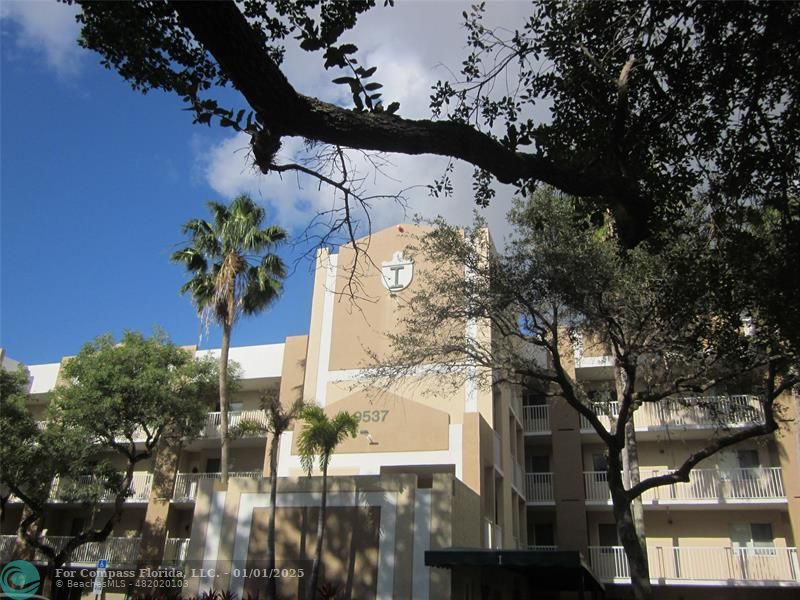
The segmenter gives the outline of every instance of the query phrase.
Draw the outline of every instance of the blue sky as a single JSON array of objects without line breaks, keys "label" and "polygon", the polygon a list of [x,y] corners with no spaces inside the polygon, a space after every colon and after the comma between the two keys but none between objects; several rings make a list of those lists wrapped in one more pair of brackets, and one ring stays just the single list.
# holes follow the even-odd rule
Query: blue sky
[{"label": "blue sky", "polygon": [[[268,219],[298,235],[319,210],[326,210],[335,200],[329,191],[293,177],[266,177],[251,170],[246,156],[247,138],[222,129],[193,125],[178,98],[157,92],[135,93],[116,73],[102,69],[96,55],[77,48],[73,7],[40,2],[24,3],[4,1],[0,9],[2,37],[0,107],[0,171],[2,291],[0,310],[0,343],[11,357],[29,364],[58,361],[95,336],[109,331],[118,336],[125,328],[149,332],[158,324],[179,344],[197,344],[201,328],[190,301],[177,293],[185,275],[168,257],[182,238],[179,226],[189,218],[206,216],[205,201],[225,201],[245,191],[267,206]],[[458,65],[463,46],[459,19],[462,3],[426,2],[401,5],[387,22],[385,14],[369,14],[353,35],[366,61],[379,66],[387,97],[400,100],[403,116],[426,116],[430,84],[442,75],[441,64]],[[263,315],[242,321],[234,333],[234,345],[278,342],[308,330],[313,272],[309,262],[297,259],[307,247],[286,247],[284,257],[294,268],[282,299]],[[410,219],[413,214],[443,215],[454,221],[469,221],[473,206],[459,198],[434,202],[419,189],[408,197],[408,208],[378,202],[371,213],[377,228]],[[348,101],[314,56],[290,48],[284,69],[298,89],[338,103]],[[388,192],[412,185],[424,186],[441,172],[443,161],[393,156],[385,178],[370,179],[370,193]],[[510,192],[491,208],[487,216],[501,227]],[[284,159],[295,159],[302,147],[301,140],[285,140]],[[457,192],[470,189],[467,169],[457,171]],[[217,347],[219,335],[214,329],[202,339],[202,347]],[[501,5],[505,12],[521,9],[522,2]],[[419,9],[424,9],[428,18],[420,22]]]}]

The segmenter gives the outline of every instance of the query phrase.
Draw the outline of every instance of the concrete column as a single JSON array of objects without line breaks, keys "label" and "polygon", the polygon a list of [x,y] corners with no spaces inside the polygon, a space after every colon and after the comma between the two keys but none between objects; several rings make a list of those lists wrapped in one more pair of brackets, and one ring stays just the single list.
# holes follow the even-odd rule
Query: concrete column
[{"label": "concrete column", "polygon": [[181,446],[177,445],[170,446],[162,445],[157,451],[154,461],[153,479],[150,497],[147,507],[142,532],[139,560],[140,565],[144,567],[154,567],[159,566],[162,560],[167,536],[167,519],[177,473]]}]

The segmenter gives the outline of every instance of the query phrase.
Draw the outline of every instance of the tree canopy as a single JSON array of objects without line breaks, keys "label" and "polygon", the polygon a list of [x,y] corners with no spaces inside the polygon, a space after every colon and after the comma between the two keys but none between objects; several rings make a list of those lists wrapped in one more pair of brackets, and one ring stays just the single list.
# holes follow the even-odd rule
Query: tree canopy
[{"label": "tree canopy", "polygon": [[[106,540],[120,518],[125,501],[130,496],[136,464],[153,456],[161,447],[197,436],[205,423],[209,406],[217,392],[215,362],[195,359],[189,351],[175,346],[160,332],[149,338],[134,332],[125,332],[118,344],[110,335],[102,336],[84,346],[76,356],[65,361],[60,372],[60,382],[50,396],[45,420],[37,423],[29,410],[27,392],[28,380],[26,372],[11,373],[1,370],[2,386],[0,417],[2,440],[0,447],[0,480],[14,496],[24,503],[25,513],[18,527],[18,534],[29,546],[44,554],[52,568],[64,563],[75,549],[85,543]],[[38,535],[52,504],[53,492],[58,499],[79,503],[93,518],[65,544],[57,547]],[[112,509],[108,516],[98,520],[98,508],[109,503]]]},{"label": "tree canopy", "polygon": [[[524,192],[540,181],[587,200],[592,209],[611,209],[625,245],[633,245],[673,216],[690,196],[703,193],[709,203],[774,207],[785,212],[788,198],[797,192],[800,70],[798,66],[800,7],[795,2],[571,2],[551,0],[532,3],[528,19],[492,29],[483,24],[484,4],[463,12],[467,49],[459,74],[432,89],[430,120],[404,119],[401,107],[380,95],[380,65],[365,65],[350,37],[364,11],[381,9],[390,20],[393,1],[336,2],[332,0],[185,2],[149,0],[131,3],[80,2],[81,44],[100,53],[103,64],[118,71],[137,90],[161,89],[179,95],[199,123],[216,123],[250,133],[255,164],[265,173],[288,167],[273,160],[284,136],[298,136],[339,147],[413,154],[433,153],[463,160],[475,167],[477,202],[490,201],[492,180],[515,184]],[[332,70],[332,80],[352,91],[353,107],[338,106],[296,90],[280,62],[291,44],[320,56],[321,67]],[[232,87],[241,94],[242,106],[226,106],[222,89]]]},{"label": "tree canopy", "polygon": [[[544,396],[559,396],[593,427],[605,447],[608,461],[606,476],[620,539],[628,557],[637,599],[649,597],[646,558],[631,515],[631,503],[654,487],[689,482],[691,470],[711,456],[742,441],[777,431],[782,417],[780,396],[800,382],[800,353],[776,326],[771,313],[758,310],[747,290],[743,291],[718,250],[717,232],[705,222],[701,210],[673,223],[667,232],[630,250],[621,249],[611,222],[594,223],[578,207],[578,200],[542,187],[528,199],[519,201],[508,217],[514,228],[509,245],[497,252],[482,221],[465,231],[442,222],[420,238],[410,252],[438,268],[424,272],[405,300],[396,329],[387,333],[393,350],[385,357],[372,356],[379,365],[373,375],[387,384],[434,367],[436,373],[458,374],[452,385],[461,385],[467,376],[486,386],[529,388]],[[649,409],[655,415],[690,409],[716,425],[698,447],[675,456],[676,463],[662,473],[639,480],[638,467],[623,474],[625,460],[637,465],[634,419],[638,410]],[[585,348],[610,359],[603,389],[595,379],[581,380],[573,368]],[[754,395],[746,404],[709,398],[711,392]]]}]

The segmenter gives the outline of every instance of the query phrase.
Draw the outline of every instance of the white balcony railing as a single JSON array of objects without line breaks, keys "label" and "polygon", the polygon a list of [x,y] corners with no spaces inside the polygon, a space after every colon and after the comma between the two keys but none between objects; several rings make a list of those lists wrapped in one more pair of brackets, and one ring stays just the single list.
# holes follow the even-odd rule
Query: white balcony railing
[{"label": "white balcony railing", "polygon": [[[662,580],[718,581],[722,584],[741,581],[764,582],[774,581],[800,583],[800,570],[797,547],[685,547],[651,546],[647,549],[651,580]],[[623,548],[619,546],[609,547],[589,546],[589,557],[592,568],[599,578],[606,580],[630,579],[628,564]]]},{"label": "white balcony railing", "polygon": [[550,431],[549,412],[549,408],[547,404],[541,405],[527,405],[523,407],[523,416],[525,433],[547,433]]},{"label": "white balcony railing", "polygon": [[491,549],[502,549],[502,532],[501,527],[490,520],[484,517],[484,547]]},{"label": "white balcony railing", "polygon": [[[98,559],[107,559],[112,566],[135,563],[138,558],[141,538],[137,537],[110,537],[103,542],[91,542],[80,546],[74,550],[67,564],[96,564]],[[8,560],[14,547],[16,535],[0,536],[0,560]],[[45,536],[42,540],[59,551],[73,538],[66,536]],[[44,556],[37,552],[35,561],[45,561]]]},{"label": "white balcony railing", "polygon": [[[177,473],[173,496],[173,500],[181,502],[195,501],[200,482],[204,480],[221,480],[222,474],[218,472],[213,473]],[[229,478],[240,478],[261,479],[264,472],[260,471],[232,472],[229,473]]]},{"label": "white balcony railing", "polygon": [[[696,428],[713,427],[722,423],[728,426],[738,426],[763,421],[763,410],[757,395],[717,395],[674,398],[667,399],[660,402],[643,404],[635,413],[635,426],[638,431],[667,428]],[[618,418],[619,404],[616,400],[596,405],[594,409],[604,427],[609,428],[611,417]],[[594,428],[585,417],[581,416],[581,429],[585,432],[593,432]]]},{"label": "white balcony railing", "polygon": [[[739,503],[756,502],[768,500],[785,500],[781,467],[755,467],[757,468],[721,469],[695,469],[690,472],[690,482],[657,487],[643,493],[642,500],[644,504],[675,503],[723,503],[728,502]],[[595,503],[611,503],[606,471],[584,471],[584,482],[587,501]],[[641,480],[667,473],[667,470],[640,469]]]},{"label": "white balcony railing", "polygon": [[[148,472],[135,472],[129,489],[132,494],[126,498],[126,502],[147,502],[150,496],[152,485],[152,473]],[[49,499],[54,502],[66,501],[68,485],[56,477],[51,488]],[[105,490],[99,497],[100,502],[113,502],[116,496],[111,490]],[[77,480],[78,486],[92,484],[95,480],[90,476],[82,476]]]},{"label": "white balcony railing", "polygon": [[544,472],[532,473],[526,473],[526,499],[528,504],[552,504],[554,500],[553,489],[553,474],[550,472]]},{"label": "white balcony railing", "polygon": [[[266,426],[267,422],[266,413],[262,410],[247,410],[241,411],[229,412],[229,430],[234,428],[243,421],[252,421],[262,426]],[[201,434],[202,436],[210,438],[217,438],[221,437],[221,412],[208,412],[206,424]]]},{"label": "white balcony railing", "polygon": [[188,538],[167,538],[165,545],[164,556],[163,560],[164,564],[182,565],[187,560],[189,543],[190,539]]},{"label": "white balcony railing", "polygon": [[[265,426],[267,422],[265,411],[258,409],[253,410],[239,411],[233,411],[229,412],[229,429],[232,429],[244,420],[253,421],[261,425]],[[206,422],[199,435],[200,437],[215,438],[221,437],[220,427],[221,425],[221,412],[208,412]],[[142,442],[146,441],[147,437],[144,430],[138,429],[132,433],[134,442]],[[36,423],[40,428],[44,428],[46,422],[40,421]],[[116,441],[123,442],[127,441],[126,437],[119,436]]]}]

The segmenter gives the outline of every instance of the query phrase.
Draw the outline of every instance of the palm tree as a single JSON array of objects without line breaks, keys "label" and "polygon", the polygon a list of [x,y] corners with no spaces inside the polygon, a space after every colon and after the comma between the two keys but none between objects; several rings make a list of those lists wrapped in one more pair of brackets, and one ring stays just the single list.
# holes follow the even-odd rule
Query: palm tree
[{"label": "palm tree", "polygon": [[[268,527],[268,572],[272,573],[275,568],[275,535],[277,500],[277,491],[278,477],[277,472],[278,452],[281,435],[288,430],[292,423],[302,412],[306,408],[301,399],[296,401],[287,409],[281,402],[277,394],[263,396],[262,402],[267,418],[266,430],[271,436],[269,461],[270,459],[270,503],[271,509]],[[276,582],[277,578],[270,576],[267,580],[267,600],[275,600],[277,596]]]},{"label": "palm tree", "polygon": [[317,525],[317,537],[316,550],[312,568],[307,597],[311,600],[315,599],[320,566],[324,534],[324,525],[326,513],[327,491],[327,471],[331,457],[336,447],[349,435],[355,439],[357,433],[358,421],[347,412],[339,412],[333,419],[329,419],[323,410],[318,406],[312,405],[305,408],[302,413],[302,418],[306,423],[298,438],[298,449],[303,467],[310,476],[317,456],[322,474],[322,492],[319,517]]},{"label": "palm tree", "polygon": [[271,251],[287,237],[284,229],[273,225],[262,227],[265,211],[246,195],[240,195],[228,206],[213,201],[207,203],[214,220],[210,223],[201,219],[192,219],[183,225],[183,234],[190,234],[188,245],[171,256],[172,261],[183,264],[192,276],[181,288],[181,293],[189,292],[203,320],[217,322],[222,328],[219,377],[221,424],[221,466],[223,483],[227,486],[229,466],[229,438],[228,358],[232,329],[239,316],[257,314],[275,301],[282,291],[282,281],[287,274],[283,261]]}]

